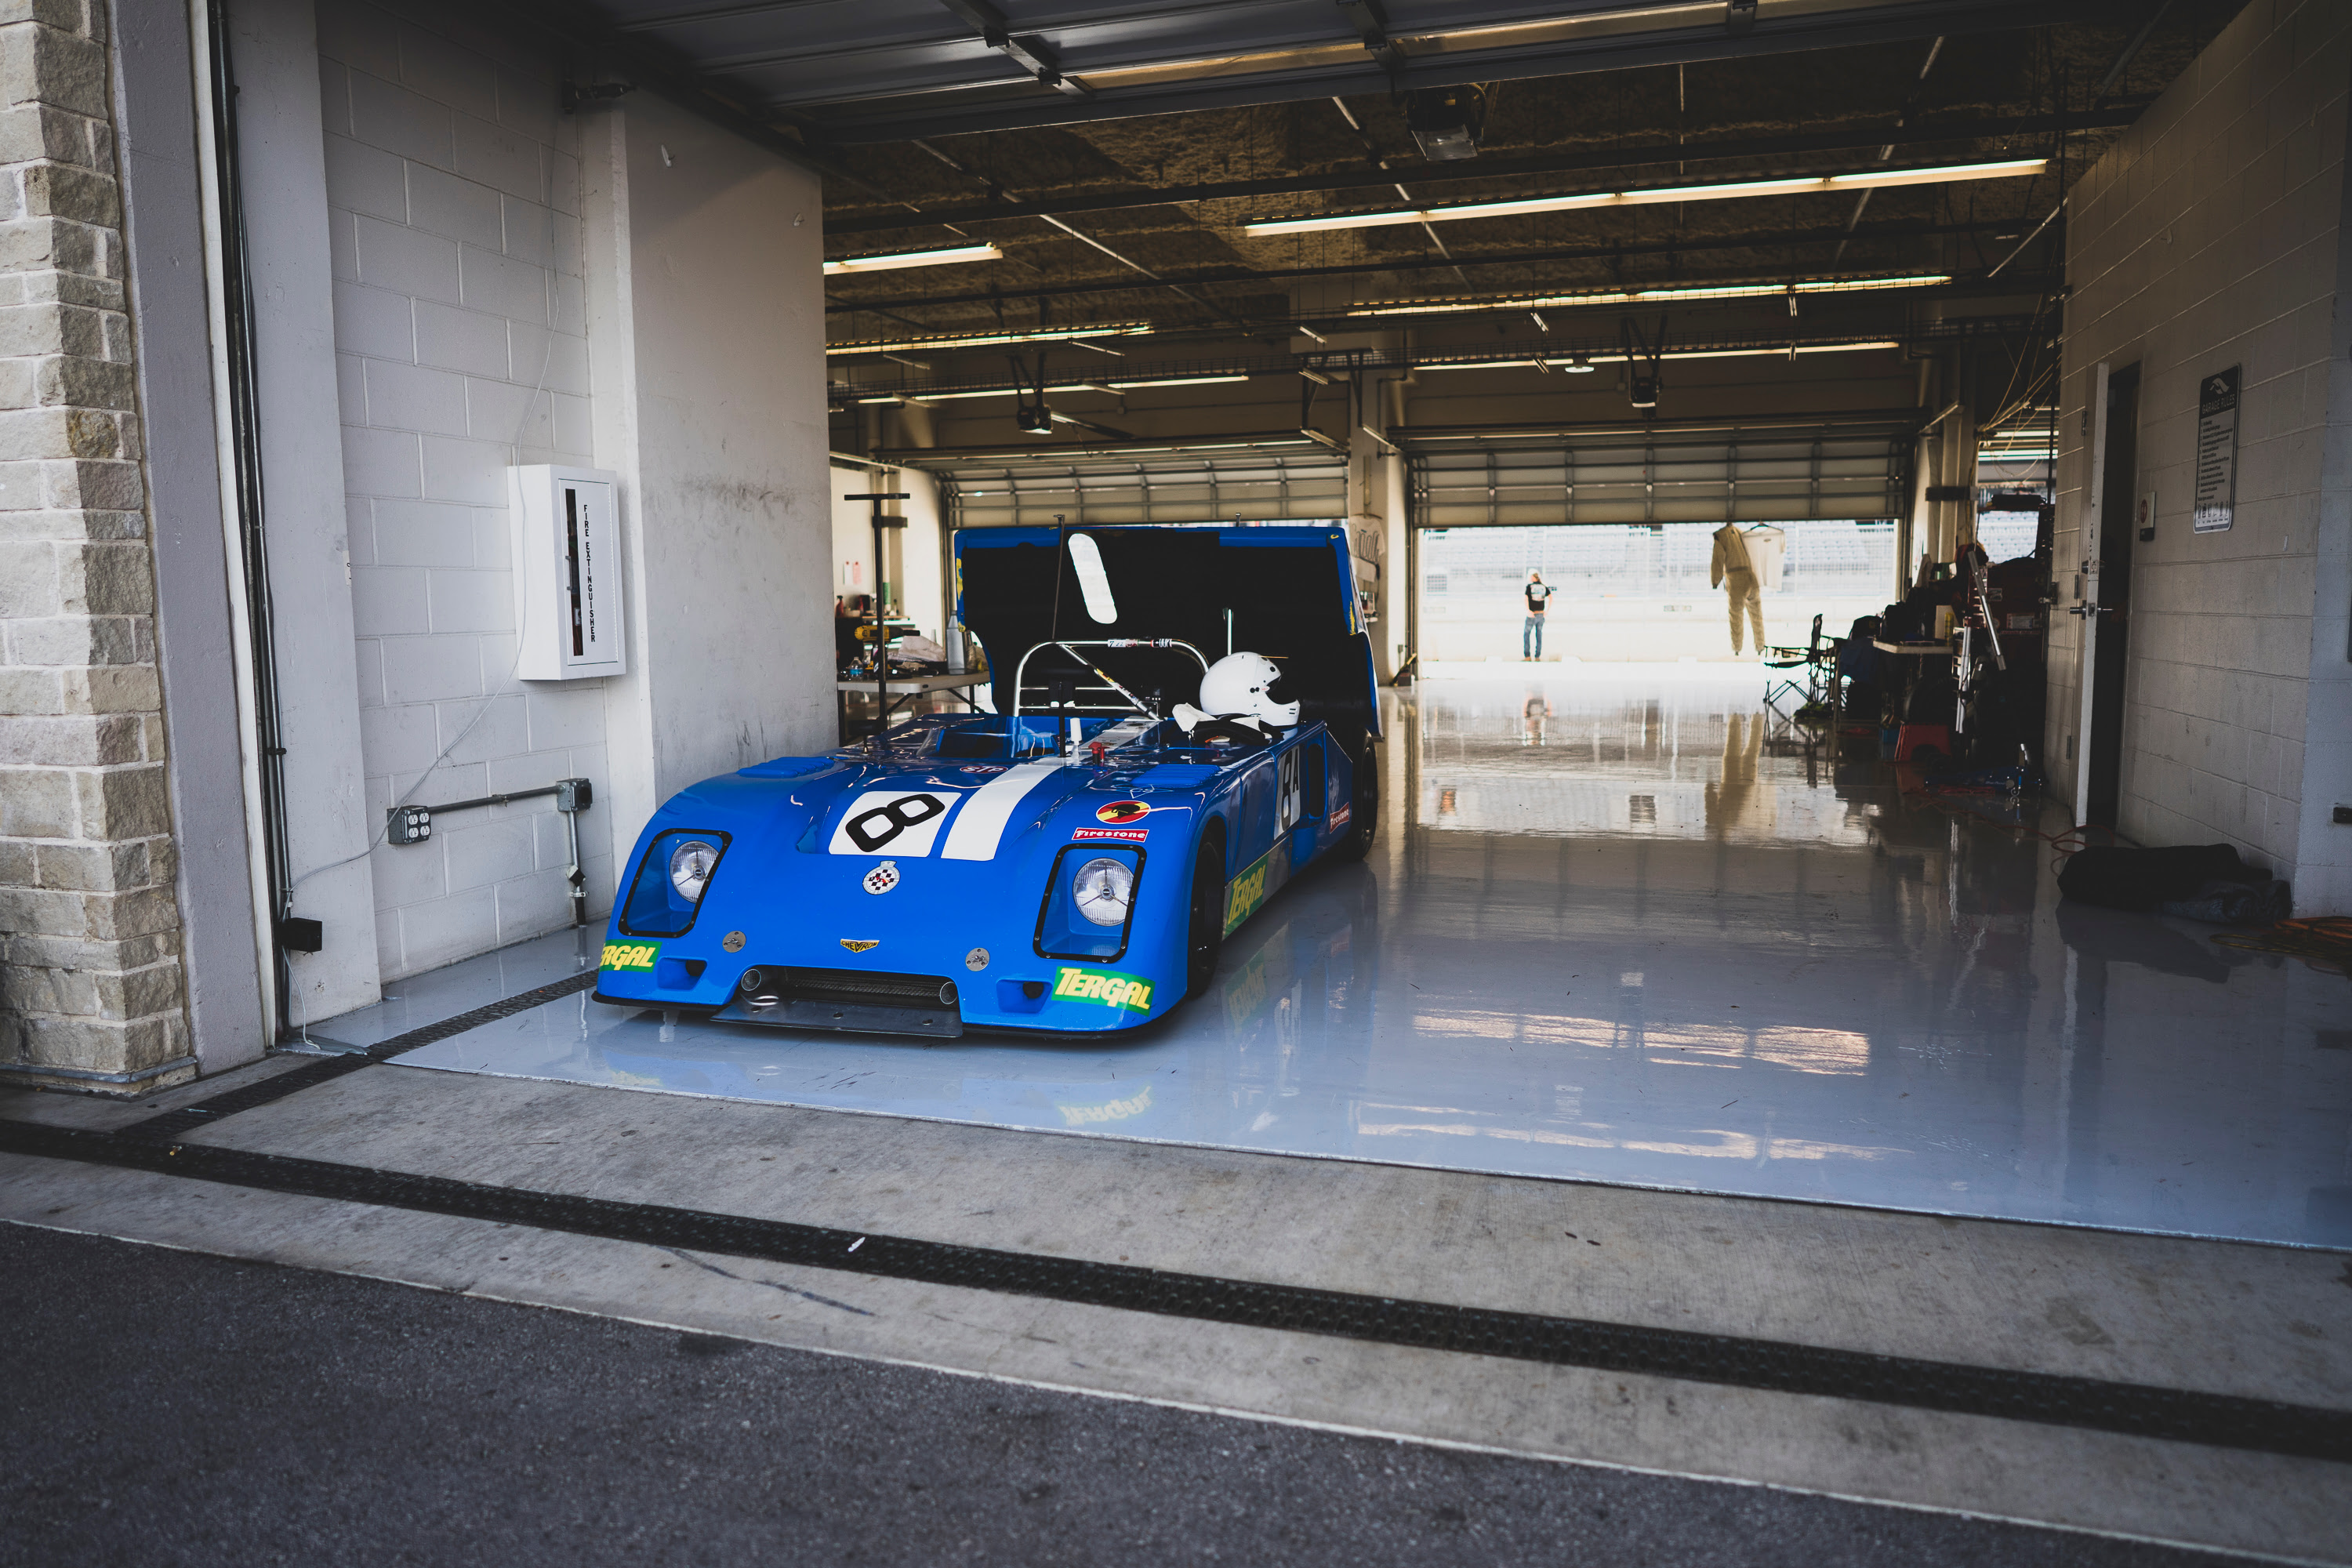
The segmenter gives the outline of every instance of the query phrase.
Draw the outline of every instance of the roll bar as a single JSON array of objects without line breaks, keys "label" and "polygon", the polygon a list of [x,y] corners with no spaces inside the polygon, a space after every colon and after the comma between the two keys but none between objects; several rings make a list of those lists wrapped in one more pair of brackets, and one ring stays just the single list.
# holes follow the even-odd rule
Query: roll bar
[{"label": "roll bar", "polygon": [[1181,639],[1166,638],[1114,638],[1037,643],[1025,651],[1015,666],[1013,719],[1022,716],[1021,696],[1027,662],[1037,651],[1052,647],[1069,654],[1132,705],[1138,712],[1155,720],[1163,716],[1156,713],[1139,698],[1076,650],[1084,647],[1125,648],[1181,648],[1197,659],[1204,675],[1210,668],[1209,662],[1196,647]]}]

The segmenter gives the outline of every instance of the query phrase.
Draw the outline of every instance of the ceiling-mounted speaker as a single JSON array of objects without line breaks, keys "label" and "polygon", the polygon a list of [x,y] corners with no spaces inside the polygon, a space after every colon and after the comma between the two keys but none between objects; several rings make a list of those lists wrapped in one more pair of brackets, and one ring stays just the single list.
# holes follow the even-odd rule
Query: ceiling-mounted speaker
[{"label": "ceiling-mounted speaker", "polygon": [[1433,161],[1457,161],[1476,157],[1484,132],[1487,102],[1486,91],[1475,83],[1454,86],[1416,89],[1406,95],[1407,123],[1423,156]]},{"label": "ceiling-mounted speaker", "polygon": [[1050,410],[1043,404],[1024,404],[1016,405],[1016,426],[1022,430],[1028,433],[1051,434],[1053,420]]},{"label": "ceiling-mounted speaker", "polygon": [[1659,377],[1654,374],[1635,374],[1631,378],[1631,405],[1637,409],[1648,409],[1657,406],[1660,384]]}]

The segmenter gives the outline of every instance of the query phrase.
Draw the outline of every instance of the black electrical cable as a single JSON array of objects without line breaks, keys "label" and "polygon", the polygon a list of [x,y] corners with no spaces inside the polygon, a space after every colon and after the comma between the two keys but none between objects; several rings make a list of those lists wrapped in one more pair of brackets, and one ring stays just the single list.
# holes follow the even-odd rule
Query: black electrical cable
[{"label": "black electrical cable", "polygon": [[293,882],[288,831],[282,711],[274,643],[274,605],[268,553],[250,257],[242,192],[236,97],[228,22],[223,0],[210,0],[206,11],[222,270],[231,458],[250,654],[265,873],[277,1032],[283,1038],[291,1002],[290,954],[284,942],[284,923],[292,914]]}]

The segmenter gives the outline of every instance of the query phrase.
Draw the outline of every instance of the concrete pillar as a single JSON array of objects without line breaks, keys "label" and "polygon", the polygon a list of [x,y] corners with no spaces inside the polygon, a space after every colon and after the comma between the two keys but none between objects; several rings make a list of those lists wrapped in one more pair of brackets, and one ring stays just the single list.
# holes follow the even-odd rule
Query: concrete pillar
[{"label": "concrete pillar", "polygon": [[643,91],[581,116],[595,459],[621,475],[620,511],[628,571],[630,672],[604,682],[615,854],[625,857],[646,817],[669,795],[701,779],[779,754],[818,752],[834,745],[830,467],[826,453],[820,186],[815,175]]},{"label": "concrete pillar", "polygon": [[132,1092],[193,1077],[154,626],[154,578],[123,270],[122,216],[108,92],[107,13],[96,0],[13,9],[0,31],[0,1077],[104,1091]]},{"label": "concrete pillar", "polygon": [[1379,622],[1371,628],[1376,669],[1383,681],[1394,673],[1386,621],[1387,584],[1395,558],[1389,552],[1390,468],[1395,461],[1385,441],[1386,406],[1384,383],[1360,371],[1349,390],[1358,427],[1349,431],[1347,488],[1348,526],[1358,571],[1375,574],[1375,581],[1359,587],[1370,587]]},{"label": "concrete pillar", "polygon": [[[1386,670],[1391,674],[1402,666],[1408,654],[1410,604],[1417,590],[1411,570],[1408,460],[1401,454],[1392,453],[1384,466],[1383,476],[1386,490],[1381,617],[1377,637]],[[1410,370],[1381,385],[1386,431],[1407,425],[1407,401],[1413,383]]]},{"label": "concrete pillar", "polygon": [[259,1058],[269,1044],[269,963],[256,835],[248,833],[248,726],[240,715],[241,674],[249,663],[241,604],[231,596],[236,563],[224,520],[206,236],[201,202],[198,77],[185,0],[112,0],[116,131],[128,225],[126,260],[156,580],[156,622],[180,908],[204,913],[186,924],[182,952],[190,1032],[201,1070],[210,1073]]},{"label": "concrete pillar", "polygon": [[1974,540],[1978,436],[1974,410],[1964,398],[1962,405],[1947,419],[1944,426],[1945,484],[1962,493],[1961,498],[1945,502],[1942,559],[1953,559],[1960,546]]},{"label": "concrete pillar", "polygon": [[[368,820],[337,372],[331,331],[334,269],[326,184],[315,12],[311,0],[236,0],[230,16],[230,49],[236,76],[240,168],[249,196],[245,214],[252,279],[257,416],[273,608],[275,672],[283,734],[288,848],[293,914],[322,921],[325,948],[316,954],[291,954],[288,1028],[374,1003],[382,994],[370,847],[383,824]],[[414,437],[380,453],[383,464],[417,474],[421,458]]]}]

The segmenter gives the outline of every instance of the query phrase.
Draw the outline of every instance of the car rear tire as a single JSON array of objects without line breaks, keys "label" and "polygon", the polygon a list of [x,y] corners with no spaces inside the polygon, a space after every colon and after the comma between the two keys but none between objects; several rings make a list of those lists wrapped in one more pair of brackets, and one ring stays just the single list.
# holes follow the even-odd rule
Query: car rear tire
[{"label": "car rear tire", "polygon": [[1201,995],[1214,978],[1223,938],[1224,869],[1222,841],[1213,837],[1203,841],[1196,856],[1191,895],[1186,959],[1186,996]]},{"label": "car rear tire", "polygon": [[1357,735],[1354,745],[1347,748],[1353,775],[1349,821],[1345,837],[1330,852],[1343,861],[1361,860],[1370,848],[1378,832],[1380,807],[1380,785],[1376,749],[1369,735]]}]

